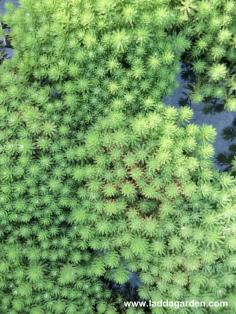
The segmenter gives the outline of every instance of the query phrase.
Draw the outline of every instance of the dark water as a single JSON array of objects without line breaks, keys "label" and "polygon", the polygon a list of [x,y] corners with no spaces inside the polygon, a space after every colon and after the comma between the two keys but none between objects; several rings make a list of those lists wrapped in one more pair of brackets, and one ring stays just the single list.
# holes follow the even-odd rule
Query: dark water
[{"label": "dark water", "polygon": [[6,12],[5,8],[5,4],[7,3],[11,3],[15,5],[15,6],[19,6],[19,1],[17,0],[0,0],[0,14],[4,14]]},{"label": "dark water", "polygon": [[164,100],[167,105],[171,105],[177,107],[184,105],[188,105],[192,109],[194,114],[191,122],[201,125],[206,124],[212,125],[216,130],[217,134],[216,139],[214,144],[215,150],[215,155],[214,159],[215,165],[219,170],[227,170],[232,159],[236,154],[236,112],[226,112],[221,104],[218,105],[214,104],[206,104],[202,103],[196,104],[190,102],[188,96],[189,91],[188,86],[188,81],[180,74],[177,78],[179,83],[179,87],[175,90],[171,96],[165,98]]},{"label": "dark water", "polygon": [[[7,34],[9,33],[9,29],[7,28],[1,23],[1,26],[4,30],[6,36],[4,38],[0,38],[1,43],[0,44],[0,59],[8,59],[12,58],[13,54],[13,50],[8,41],[7,40]],[[0,0],[0,15],[2,15],[6,13],[5,4],[7,3],[11,3],[17,7],[18,5],[19,7],[19,1],[15,0]]]}]

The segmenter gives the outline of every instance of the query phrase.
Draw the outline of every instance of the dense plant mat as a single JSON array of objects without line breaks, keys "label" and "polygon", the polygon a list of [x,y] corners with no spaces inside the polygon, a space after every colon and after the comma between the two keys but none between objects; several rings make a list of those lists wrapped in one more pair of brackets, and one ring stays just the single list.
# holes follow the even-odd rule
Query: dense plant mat
[{"label": "dense plant mat", "polygon": [[[165,106],[162,101],[177,86],[176,77],[180,70],[180,61],[189,63],[194,73],[193,100],[216,98],[225,103],[225,109],[235,110],[235,84],[234,80],[235,62],[234,47],[235,9],[232,1],[176,1],[138,0],[132,1],[44,0],[38,1],[24,0],[16,11],[10,4],[4,20],[11,28],[11,42],[14,48],[14,57],[0,65],[0,312],[4,314],[27,313],[33,314],[50,313],[86,314],[97,313],[170,313],[173,309],[126,309],[123,303],[128,298],[123,289],[134,272],[138,278],[134,298],[141,300],[201,300],[205,301],[224,300],[230,302],[227,308],[194,308],[195,313],[235,313],[236,309],[236,191],[235,178],[229,174],[216,172],[212,162],[215,131],[211,126],[197,126],[191,123],[192,111],[187,108],[177,109]],[[179,313],[191,313],[192,309],[184,308]]]}]

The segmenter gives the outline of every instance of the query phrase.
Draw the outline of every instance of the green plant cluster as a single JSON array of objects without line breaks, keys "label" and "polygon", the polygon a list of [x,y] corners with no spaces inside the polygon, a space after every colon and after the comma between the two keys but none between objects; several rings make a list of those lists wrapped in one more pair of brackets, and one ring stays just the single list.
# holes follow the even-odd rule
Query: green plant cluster
[{"label": "green plant cluster", "polygon": [[196,103],[208,100],[213,98],[219,101],[223,101],[226,110],[231,111],[236,111],[236,78],[235,74],[236,64],[236,10],[234,1],[214,1],[216,0],[203,1],[183,0],[181,6],[182,14],[184,14],[187,25],[186,30],[192,43],[191,48],[186,53],[185,60],[191,64],[196,77],[196,81],[193,92],[191,96]]},{"label": "green plant cluster", "polygon": [[165,298],[190,300],[197,297],[206,301],[228,298],[232,301],[235,295],[235,230],[235,180],[229,175],[216,175],[208,158],[214,153],[209,141],[214,137],[214,131],[208,125],[198,129],[194,124],[183,125],[192,115],[187,109],[177,110],[160,106],[156,112],[127,119],[122,113],[114,112],[102,119],[87,133],[84,146],[79,146],[81,165],[76,167],[73,173],[74,177],[82,186],[77,190],[81,206],[71,213],[71,221],[79,226],[81,241],[85,241],[85,245],[101,253],[91,271],[94,276],[103,274],[109,280],[122,284],[128,280],[131,272],[138,272],[142,283],[139,289],[139,296],[144,299],[160,300]]},{"label": "green plant cluster", "polygon": [[[9,13],[4,19],[11,28],[12,43],[15,48],[13,59],[3,62],[0,68],[0,277],[0,312],[4,314],[39,314],[144,313],[143,309],[124,309],[125,296],[111,289],[112,283],[121,286],[129,281],[131,274],[135,272],[139,276],[138,299],[173,299],[229,300],[229,307],[218,311],[235,314],[236,262],[235,179],[228,174],[220,174],[214,170],[212,162],[215,130],[208,126],[199,127],[191,123],[192,112],[189,108],[177,109],[163,105],[162,101],[176,86],[176,76],[179,72],[181,55],[193,48],[186,13],[180,13],[184,5],[170,1],[142,0],[104,0],[90,1],[22,0],[20,8],[15,10],[8,5]],[[152,309],[153,313],[165,313],[166,309]],[[208,313],[208,309],[197,309],[195,313]],[[179,313],[188,313],[189,309],[182,309]]]}]

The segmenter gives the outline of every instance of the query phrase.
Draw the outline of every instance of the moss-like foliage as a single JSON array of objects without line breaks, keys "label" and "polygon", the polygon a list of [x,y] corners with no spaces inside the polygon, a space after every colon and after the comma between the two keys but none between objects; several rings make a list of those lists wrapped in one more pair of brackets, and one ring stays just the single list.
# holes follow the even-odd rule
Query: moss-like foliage
[{"label": "moss-like foliage", "polygon": [[[162,105],[162,99],[176,87],[175,78],[179,71],[181,57],[188,52],[191,59],[195,36],[190,31],[191,19],[187,17],[194,12],[192,25],[196,25],[198,18],[194,4],[190,10],[184,1],[107,0],[89,1],[22,0],[20,8],[15,11],[9,6],[10,13],[3,19],[10,25],[15,57],[2,63],[0,69],[0,301],[0,313],[9,314],[67,313],[71,314],[112,313],[133,313],[133,309],[124,309],[122,286],[129,281],[133,272],[140,279],[136,298],[157,300],[162,299],[185,300],[192,299],[211,300],[220,299],[229,301],[229,307],[218,311],[235,314],[236,271],[235,179],[229,175],[217,173],[212,166],[214,131],[210,126],[198,127],[190,122],[193,113],[187,108],[179,110]],[[209,70],[213,81],[220,86],[228,80],[229,74],[221,70],[227,66],[213,63],[218,71]],[[152,309],[153,313],[162,313],[171,309]],[[210,313],[208,308],[200,309],[197,313]],[[143,309],[135,309],[135,313],[144,313]]]},{"label": "moss-like foliage", "polygon": [[[171,93],[176,84],[176,74],[180,71],[179,59],[184,50],[189,47],[189,43],[184,34],[175,32],[171,28],[177,20],[177,15],[169,11],[165,12],[165,5],[156,1],[147,1],[140,0],[136,1],[89,1],[72,1],[70,5],[65,1],[43,1],[36,3],[30,3],[33,1],[24,1],[24,5],[12,15],[5,18],[12,27],[11,33],[13,46],[16,47],[15,56],[11,63],[12,68],[17,68],[17,82],[20,78],[24,84],[30,84],[30,90],[26,93],[32,96],[41,106],[51,100],[52,95],[60,97],[63,102],[63,107],[68,107],[75,112],[80,125],[91,123],[93,119],[103,112],[114,99],[126,104],[127,111],[132,112],[151,108],[166,95]],[[21,96],[16,92],[13,97]],[[37,85],[43,85],[39,90]],[[62,102],[57,101],[58,106]]]},{"label": "moss-like foliage", "polygon": [[201,1],[183,0],[181,8],[185,16],[186,30],[190,37],[192,42],[191,49],[187,52],[185,57],[186,61],[191,63],[196,77],[196,85],[192,97],[193,101],[199,102],[213,98],[224,102],[226,110],[232,111],[236,111],[236,103],[235,99],[236,87],[236,79],[235,75],[236,61],[236,39],[235,35],[236,29],[236,10],[234,1]]},{"label": "moss-like foliage", "polygon": [[[73,173],[76,181],[82,184],[77,193],[81,206],[71,213],[71,221],[79,226],[78,234],[85,245],[96,251],[100,255],[99,259],[103,269],[104,276],[121,284],[127,281],[131,272],[139,272],[140,278],[139,297],[145,299],[159,300],[164,298],[190,300],[196,298],[211,300],[234,298],[236,245],[235,236],[235,180],[227,174],[219,176],[212,168],[209,158],[213,151],[209,142],[214,136],[214,132],[208,125],[198,128],[193,124],[183,125],[192,113],[185,109],[178,111],[172,108],[167,109],[160,105],[156,113],[138,116],[129,120],[120,112],[113,112],[101,121],[87,133],[84,146],[79,146],[81,165],[75,168]],[[98,275],[96,267],[90,271],[94,276]]]}]

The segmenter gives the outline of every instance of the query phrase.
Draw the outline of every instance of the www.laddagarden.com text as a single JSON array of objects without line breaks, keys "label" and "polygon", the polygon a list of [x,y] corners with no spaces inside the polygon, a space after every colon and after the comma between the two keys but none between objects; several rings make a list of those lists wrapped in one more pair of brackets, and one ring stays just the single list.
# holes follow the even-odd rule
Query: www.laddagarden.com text
[{"label": "www.laddagarden.com text", "polygon": [[173,308],[177,309],[187,307],[195,308],[204,307],[218,308],[222,307],[228,307],[228,302],[226,301],[221,300],[205,302],[205,301],[194,300],[186,301],[179,301],[163,300],[155,301],[149,300],[147,301],[124,301],[124,306],[127,307],[142,308],[146,307],[147,308],[162,307],[169,308]]}]

